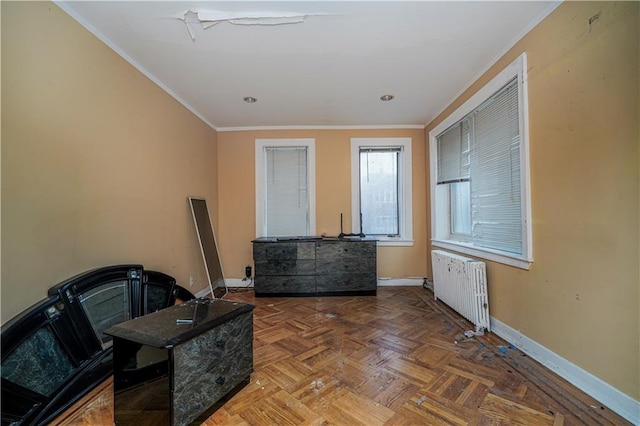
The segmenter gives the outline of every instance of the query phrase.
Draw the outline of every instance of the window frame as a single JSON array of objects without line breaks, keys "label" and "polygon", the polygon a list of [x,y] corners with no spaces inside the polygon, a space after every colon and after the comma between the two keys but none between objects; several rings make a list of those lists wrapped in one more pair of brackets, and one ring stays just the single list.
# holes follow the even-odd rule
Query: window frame
[{"label": "window frame", "polygon": [[400,156],[398,176],[399,180],[398,202],[399,214],[399,236],[390,237],[377,235],[373,236],[378,240],[378,246],[413,246],[412,205],[412,138],[408,137],[392,138],[351,138],[351,187],[352,209],[351,219],[352,233],[360,232],[360,221],[359,217],[360,207],[360,148],[400,148]]},{"label": "window frame", "polygon": [[[434,128],[429,133],[429,155],[432,246],[451,250],[483,259],[494,261],[523,269],[529,269],[533,260],[532,227],[529,154],[527,74],[527,66],[526,53],[523,53]],[[517,78],[520,138],[520,169],[522,236],[522,255],[477,246],[470,242],[452,238],[450,230],[449,191],[436,191],[438,164],[437,136],[453,125],[457,123],[491,97],[514,78]]]},{"label": "window frame", "polygon": [[307,154],[308,210],[308,236],[312,236],[316,234],[316,225],[315,156],[315,138],[289,138],[287,139],[255,139],[255,187],[256,229],[256,238],[267,237],[265,234],[266,224],[265,194],[266,172],[265,163],[266,157],[265,153],[267,148],[277,148],[284,147],[288,148],[301,147],[307,148]]}]

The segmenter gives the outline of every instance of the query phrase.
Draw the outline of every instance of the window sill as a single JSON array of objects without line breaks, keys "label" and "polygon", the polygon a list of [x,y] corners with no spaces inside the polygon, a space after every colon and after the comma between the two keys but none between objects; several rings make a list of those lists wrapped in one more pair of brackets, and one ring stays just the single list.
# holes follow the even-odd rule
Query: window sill
[{"label": "window sill", "polygon": [[432,246],[447,249],[479,258],[496,262],[522,269],[529,270],[533,260],[515,255],[511,255],[495,250],[480,248],[471,244],[448,240],[438,240],[432,239]]},{"label": "window sill", "polygon": [[414,240],[410,239],[393,238],[395,239],[378,237],[371,237],[377,239],[377,246],[414,246]]}]

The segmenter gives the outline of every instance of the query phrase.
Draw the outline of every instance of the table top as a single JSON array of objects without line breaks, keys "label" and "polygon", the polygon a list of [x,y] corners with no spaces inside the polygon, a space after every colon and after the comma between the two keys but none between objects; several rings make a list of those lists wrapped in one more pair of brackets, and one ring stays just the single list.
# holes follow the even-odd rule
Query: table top
[{"label": "table top", "polygon": [[242,314],[254,310],[254,305],[227,300],[217,299],[199,298],[121,323],[114,326],[105,331],[105,334],[158,348],[169,348],[189,340],[202,333]]}]

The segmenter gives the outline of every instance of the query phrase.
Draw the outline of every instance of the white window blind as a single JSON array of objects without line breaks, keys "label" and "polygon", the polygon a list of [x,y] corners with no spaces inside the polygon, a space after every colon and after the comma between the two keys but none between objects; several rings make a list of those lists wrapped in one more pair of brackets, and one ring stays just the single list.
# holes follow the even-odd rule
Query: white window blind
[{"label": "white window blind", "polygon": [[518,120],[518,97],[517,82],[515,79],[493,98],[484,103],[474,115],[474,139],[471,162],[472,166],[471,192],[472,214],[472,234],[475,245],[521,254],[523,254],[522,229],[520,167],[520,142]]},{"label": "white window blind", "polygon": [[469,120],[465,119],[453,126],[438,137],[438,184],[458,182],[469,180],[469,151],[470,147]]},{"label": "white window blind", "polygon": [[[437,185],[451,185],[450,208],[452,213],[450,233],[470,234],[470,242],[476,246],[522,255],[524,250],[522,237],[523,229],[521,194],[519,113],[518,108],[518,81],[514,79],[480,106],[437,137],[438,157]],[[467,212],[462,211],[465,199],[463,195],[466,185],[461,183],[468,182],[470,198]]]},{"label": "white window blind", "polygon": [[265,210],[266,214],[265,227],[265,235],[270,236],[304,236],[309,235],[309,222],[308,218],[309,206],[307,171],[308,163],[307,147],[265,147],[265,162],[264,169],[266,173],[265,192]]}]

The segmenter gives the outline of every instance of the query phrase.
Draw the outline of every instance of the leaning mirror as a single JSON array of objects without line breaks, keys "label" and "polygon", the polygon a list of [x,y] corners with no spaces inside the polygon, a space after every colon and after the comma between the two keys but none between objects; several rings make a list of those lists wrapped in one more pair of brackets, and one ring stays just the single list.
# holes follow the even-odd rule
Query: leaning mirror
[{"label": "leaning mirror", "polygon": [[215,298],[223,298],[227,293],[227,287],[225,282],[217,244],[211,220],[205,199],[196,197],[188,197],[200,247],[202,256],[204,261],[205,269],[212,297]]}]

